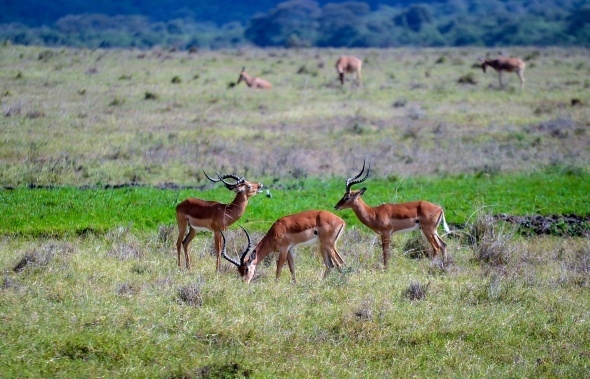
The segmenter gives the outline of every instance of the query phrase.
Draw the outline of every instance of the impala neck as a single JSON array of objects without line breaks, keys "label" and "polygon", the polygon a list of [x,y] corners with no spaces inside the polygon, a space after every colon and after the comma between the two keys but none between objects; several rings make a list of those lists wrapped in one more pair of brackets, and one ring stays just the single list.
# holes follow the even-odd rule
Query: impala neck
[{"label": "impala neck", "polygon": [[245,73],[242,74],[242,75],[247,84],[247,85],[251,87],[254,83],[254,78],[249,75]]},{"label": "impala neck", "polygon": [[240,192],[236,194],[236,195],[233,201],[226,205],[226,214],[229,219],[233,221],[227,224],[229,225],[239,219],[244,213],[246,209],[248,202],[248,196],[244,192]]},{"label": "impala neck", "polygon": [[269,235],[268,232],[256,246],[254,250],[256,251],[256,259],[251,263],[257,265],[268,255],[273,252],[273,244],[272,244],[274,237]]},{"label": "impala neck", "polygon": [[363,199],[359,195],[352,204],[351,208],[358,218],[362,223],[370,228],[373,223],[375,219],[375,215],[374,208],[365,203]]}]

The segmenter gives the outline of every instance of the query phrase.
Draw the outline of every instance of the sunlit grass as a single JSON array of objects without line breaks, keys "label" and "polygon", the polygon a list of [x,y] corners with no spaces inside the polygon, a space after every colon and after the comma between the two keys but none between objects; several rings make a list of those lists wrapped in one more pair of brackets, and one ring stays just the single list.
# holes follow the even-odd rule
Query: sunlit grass
[{"label": "sunlit grass", "polygon": [[[52,49],[34,47],[2,46],[3,59],[0,73],[3,83],[2,108],[10,117],[2,117],[1,184],[91,184],[137,180],[143,183],[184,182],[192,179],[187,166],[244,171],[257,175],[287,177],[294,167],[311,176],[340,175],[357,161],[368,158],[387,175],[429,175],[440,171],[455,174],[492,164],[505,171],[525,171],[556,163],[586,166],[588,162],[586,122],[590,109],[584,102],[590,88],[583,78],[588,72],[586,50],[514,48],[511,55],[531,56],[526,72],[527,86],[520,92],[515,75],[505,75],[506,88],[499,89],[495,72],[484,73],[473,64],[487,52],[479,49],[361,49],[346,52],[365,58],[361,88],[348,81],[340,87],[332,64],[341,51],[331,49],[267,50],[256,49],[188,52],[120,50]],[[253,91],[242,85],[231,87],[244,64],[255,75],[262,76],[275,84],[272,91]],[[27,164],[39,171],[60,170],[52,175],[25,173],[13,168]],[[459,77],[470,74],[477,84],[458,84]],[[509,133],[519,133],[523,138],[512,140]],[[582,100],[580,105],[572,106],[572,99]],[[481,146],[488,140],[494,146]]]}]

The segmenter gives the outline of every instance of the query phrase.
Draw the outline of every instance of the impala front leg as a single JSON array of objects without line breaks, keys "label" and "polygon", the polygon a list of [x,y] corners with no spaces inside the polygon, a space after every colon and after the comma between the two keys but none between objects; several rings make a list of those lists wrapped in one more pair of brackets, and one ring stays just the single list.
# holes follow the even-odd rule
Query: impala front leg
[{"label": "impala front leg", "polygon": [[291,273],[293,283],[296,283],[295,270],[294,259],[293,254],[291,250],[288,250],[287,258],[287,262]]},{"label": "impala front leg", "polygon": [[277,280],[279,280],[279,278],[286,260],[288,259],[289,252],[286,248],[284,251],[279,251],[279,255],[277,259],[276,279]]},{"label": "impala front leg", "polygon": [[391,234],[389,233],[385,233],[381,235],[382,237],[382,245],[383,255],[384,269],[388,269],[388,263],[390,254],[390,250]]},{"label": "impala front leg", "polygon": [[221,260],[222,242],[222,237],[220,232],[215,230],[214,234],[214,238],[216,255],[216,272],[220,271]]}]

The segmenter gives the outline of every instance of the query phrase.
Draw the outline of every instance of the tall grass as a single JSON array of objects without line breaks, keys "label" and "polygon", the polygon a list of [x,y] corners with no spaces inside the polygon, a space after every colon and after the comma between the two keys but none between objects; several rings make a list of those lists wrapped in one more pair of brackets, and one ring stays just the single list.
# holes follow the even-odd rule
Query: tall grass
[{"label": "tall grass", "polygon": [[[192,248],[194,266],[192,271],[178,270],[172,246],[160,244],[159,232],[135,236],[130,230],[114,229],[108,236],[65,239],[40,239],[33,243],[20,237],[1,241],[0,324],[3,377],[202,377],[425,377],[583,376],[587,372],[590,331],[588,325],[587,266],[589,246],[586,240],[537,237],[519,244],[501,268],[475,262],[471,248],[455,239],[448,240],[453,262],[443,270],[430,275],[428,258],[408,259],[400,248],[405,237],[397,238],[389,271],[380,269],[379,247],[372,232],[355,228],[338,243],[347,265],[341,274],[335,270],[322,281],[323,264],[315,248],[299,248],[295,258],[299,282],[293,285],[286,274],[275,282],[273,265],[259,267],[260,276],[248,287],[243,284],[232,266],[225,263],[221,272],[216,274],[210,238],[198,237]],[[140,254],[112,254],[127,249],[130,241]],[[229,231],[228,240],[239,240],[238,232]]]}]

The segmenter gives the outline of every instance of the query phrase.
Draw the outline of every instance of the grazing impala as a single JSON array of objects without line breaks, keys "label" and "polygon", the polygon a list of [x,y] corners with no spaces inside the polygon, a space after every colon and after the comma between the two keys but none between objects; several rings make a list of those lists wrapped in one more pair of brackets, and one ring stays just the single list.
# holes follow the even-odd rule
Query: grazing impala
[{"label": "grazing impala", "polygon": [[[176,243],[178,260],[178,266],[181,267],[181,244],[184,250],[186,266],[190,270],[190,260],[188,252],[188,246],[198,231],[212,231],[214,235],[215,248],[217,255],[216,271],[219,271],[221,260],[221,237],[220,230],[225,230],[236,221],[244,214],[249,198],[262,191],[263,183],[252,183],[247,181],[243,178],[232,174],[220,176],[217,174],[218,179],[211,178],[204,172],[206,177],[213,182],[217,182],[221,181],[228,189],[234,191],[236,195],[233,201],[229,204],[225,204],[213,201],[209,201],[193,198],[188,198],[176,206],[176,216],[178,227],[178,238]],[[230,178],[236,181],[234,183],[229,183],[224,180]],[[185,237],[188,228],[188,233]]]},{"label": "grazing impala", "polygon": [[362,223],[381,236],[384,267],[388,267],[391,234],[414,231],[420,229],[432,247],[433,251],[430,258],[434,258],[441,250],[444,265],[446,261],[446,244],[437,233],[437,228],[442,221],[445,232],[451,233],[445,220],[443,210],[440,206],[424,201],[419,201],[397,204],[383,204],[376,207],[372,207],[366,204],[361,197],[365,193],[366,187],[359,190],[351,190],[352,185],[364,182],[368,177],[370,170],[369,166],[364,177],[360,179],[365,169],[365,163],[359,175],[346,179],[346,191],[343,197],[335,206],[336,210],[351,208]]},{"label": "grazing impala", "polygon": [[525,84],[524,72],[526,65],[524,61],[518,58],[507,58],[501,57],[496,59],[489,59],[479,58],[483,72],[485,73],[488,66],[492,67],[498,74],[500,87],[503,87],[502,78],[502,72],[504,71],[510,73],[515,72],[519,78],[520,82],[520,88],[523,89]]},{"label": "grazing impala", "polygon": [[248,86],[248,87],[252,88],[263,89],[271,89],[272,87],[271,83],[261,78],[251,76],[245,72],[245,67],[243,67],[238,80],[237,83],[238,85],[241,81],[245,81]]},{"label": "grazing impala", "polygon": [[239,262],[229,257],[222,251],[223,257],[238,267],[238,271],[247,284],[252,280],[257,266],[264,258],[275,251],[279,252],[277,263],[276,277],[278,281],[286,259],[290,270],[293,282],[296,282],[293,252],[292,249],[299,245],[318,244],[326,267],[324,278],[335,264],[339,270],[344,262],[342,258],[337,251],[335,245],[344,230],[345,222],[339,217],[330,212],[321,210],[309,210],[303,212],[279,218],[271,227],[252,252],[248,255],[250,248],[250,239],[248,235],[248,248],[240,255]]},{"label": "grazing impala", "polygon": [[338,73],[341,84],[344,84],[344,78],[345,74],[350,74],[354,73],[356,77],[358,84],[362,84],[361,67],[362,69],[362,60],[353,56],[340,56],[337,61],[335,66]]}]

